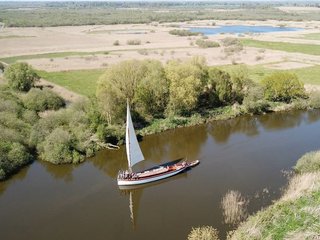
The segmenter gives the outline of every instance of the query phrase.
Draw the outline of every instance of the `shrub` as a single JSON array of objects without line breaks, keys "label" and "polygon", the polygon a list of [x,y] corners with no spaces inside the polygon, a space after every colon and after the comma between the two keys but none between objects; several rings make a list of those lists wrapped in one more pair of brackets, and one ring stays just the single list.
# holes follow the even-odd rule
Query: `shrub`
[{"label": "shrub", "polygon": [[192,230],[189,234],[188,236],[188,240],[219,240],[219,235],[218,230],[210,226],[201,226],[203,227],[192,228]]},{"label": "shrub", "polygon": [[262,80],[262,84],[264,88],[264,95],[266,99],[273,101],[287,102],[287,103],[297,98],[304,98],[306,95],[303,83],[298,79],[297,75],[287,72],[278,72],[276,73],[271,74],[273,75],[268,76]]},{"label": "shrub", "polygon": [[174,30],[170,30],[169,33],[169,34],[173,35],[182,36],[194,36],[201,35],[201,33],[197,32],[192,32],[188,30],[178,29],[172,29]]},{"label": "shrub", "polygon": [[48,89],[41,90],[36,88],[32,88],[23,98],[23,100],[25,107],[31,110],[33,110],[37,112],[41,112],[47,110],[57,110],[62,107],[65,106],[65,103],[62,97],[61,97],[55,93]]},{"label": "shrub", "polygon": [[20,91],[29,91],[31,87],[33,87],[35,82],[39,80],[39,77],[35,72],[31,66],[26,63],[15,63],[6,68],[4,75],[5,78],[8,82],[8,84],[12,89]]},{"label": "shrub", "polygon": [[[74,140],[72,135],[67,131],[60,127],[55,129],[46,137],[44,142],[42,143],[43,147],[43,151],[40,156],[42,159],[50,162],[55,164],[68,163],[72,163],[73,161],[73,148],[72,144]],[[79,159],[74,159],[77,160]]]},{"label": "shrub", "polygon": [[219,43],[212,41],[206,40],[208,41],[206,41],[202,39],[198,39],[197,41],[196,39],[196,43],[199,47],[204,48],[209,48],[220,47]]},{"label": "shrub", "polygon": [[113,45],[115,46],[119,46],[120,44],[119,40],[115,40],[117,41],[114,41]]},{"label": "shrub", "polygon": [[132,40],[127,40],[127,44],[130,45],[140,45],[141,44],[141,40],[137,39],[130,39]]},{"label": "shrub", "polygon": [[307,153],[300,158],[294,168],[298,173],[302,173],[311,172],[320,171],[320,151],[315,151]]},{"label": "shrub", "polygon": [[28,152],[27,148],[20,143],[16,142],[14,142],[4,141],[2,138],[0,141],[0,180],[3,180],[19,168],[25,165],[31,161],[31,156]]}]

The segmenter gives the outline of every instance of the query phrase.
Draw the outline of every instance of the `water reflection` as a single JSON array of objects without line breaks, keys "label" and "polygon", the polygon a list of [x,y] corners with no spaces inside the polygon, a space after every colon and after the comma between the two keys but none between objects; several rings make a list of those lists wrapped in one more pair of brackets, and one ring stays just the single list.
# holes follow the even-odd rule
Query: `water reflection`
[{"label": "water reflection", "polygon": [[208,131],[209,133],[217,143],[224,143],[228,141],[231,135],[236,133],[240,133],[244,134],[248,136],[254,136],[259,134],[258,126],[256,117],[246,116],[242,116],[244,117],[240,117],[233,119],[221,121],[217,121],[212,123],[208,125]]},{"label": "water reflection", "polygon": [[311,110],[307,112],[307,119],[308,123],[312,123],[318,121],[320,118],[320,111],[316,110]]},{"label": "water reflection", "polygon": [[67,183],[68,182],[72,182],[73,178],[73,176],[72,174],[74,170],[75,169],[81,165],[71,165],[73,164],[64,165],[63,167],[43,161],[39,161],[39,162],[43,168],[44,167],[49,174],[55,179],[60,180],[62,180]]},{"label": "water reflection", "polygon": [[0,182],[0,196],[5,193],[5,192],[8,187],[16,182],[23,181],[27,175],[28,171],[30,166],[27,166],[25,167],[19,171],[19,172],[8,179],[4,181]]},{"label": "water reflection", "polygon": [[[148,190],[146,189],[149,189],[154,188],[159,185],[161,185],[179,180],[187,177],[187,172],[191,170],[192,169],[187,169],[187,170],[170,178],[169,178],[154,182],[145,184],[129,186],[119,186],[120,195],[127,197],[128,197],[129,209],[129,214],[133,229],[136,229],[138,225],[138,215],[140,206],[140,203],[142,199],[143,192]],[[180,161],[180,159],[169,163],[173,165],[173,162]]]},{"label": "water reflection", "polygon": [[266,114],[260,117],[259,116],[259,121],[263,128],[269,130],[280,130],[297,127],[298,126],[304,121],[306,120],[306,115],[304,111],[291,111],[287,112],[280,112],[272,114]]}]

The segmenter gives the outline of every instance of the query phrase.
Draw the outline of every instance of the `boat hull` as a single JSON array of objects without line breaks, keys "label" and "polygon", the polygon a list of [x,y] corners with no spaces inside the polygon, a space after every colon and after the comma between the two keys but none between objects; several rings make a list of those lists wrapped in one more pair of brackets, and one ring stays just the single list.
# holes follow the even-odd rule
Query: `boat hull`
[{"label": "boat hull", "polygon": [[185,170],[188,166],[186,166],[172,171],[166,172],[162,174],[155,175],[143,178],[131,179],[119,179],[118,177],[118,185],[121,186],[128,186],[144,184],[160,180],[173,176]]}]

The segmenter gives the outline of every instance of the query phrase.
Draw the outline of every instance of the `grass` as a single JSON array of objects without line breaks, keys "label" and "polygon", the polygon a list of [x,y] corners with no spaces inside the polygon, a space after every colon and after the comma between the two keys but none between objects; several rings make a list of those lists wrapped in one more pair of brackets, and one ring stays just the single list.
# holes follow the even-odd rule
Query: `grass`
[{"label": "grass", "polygon": [[304,35],[304,39],[313,40],[320,40],[320,33],[309,33],[311,34],[306,34]]},{"label": "grass", "polygon": [[[291,178],[287,188],[282,198],[266,209],[259,212],[251,217],[245,222],[240,225],[238,229],[233,232],[230,239],[316,239],[320,234],[319,220],[320,216],[320,172],[318,167],[312,168],[304,169],[303,174],[298,174]],[[302,166],[307,166],[311,160],[319,164],[319,157],[311,152],[299,159],[295,169],[299,168]],[[308,157],[308,161],[304,160]]]},{"label": "grass", "polygon": [[105,72],[105,69],[95,69],[93,70],[81,70],[71,71],[55,72],[37,71],[38,75],[47,80],[64,87],[70,90],[75,92],[86,96],[90,96],[95,95],[96,89],[96,85],[97,81],[101,75]]},{"label": "grass", "polygon": [[269,49],[290,52],[294,52],[307,54],[314,55],[320,55],[320,45],[312,44],[303,44],[293,43],[279,42],[261,41],[249,39],[242,39],[241,41],[245,46],[252,47]]},{"label": "grass", "polygon": [[23,55],[18,56],[3,58],[1,58],[0,61],[2,61],[8,64],[11,64],[17,61],[33,59],[48,58],[59,58],[73,56],[82,56],[98,54],[105,54],[108,52],[102,51],[99,51],[95,52],[63,52],[47,53],[41,54]]},{"label": "grass", "polygon": [[[282,70],[283,71],[289,71],[289,72],[297,74],[297,75],[299,79],[300,80],[306,84],[309,84],[320,85],[320,65],[317,65],[310,67],[293,69],[289,70]],[[261,65],[257,65],[253,66],[247,66],[248,70],[249,77],[253,80],[257,82],[259,82],[265,77],[270,74],[281,70],[274,69],[266,68],[265,66]],[[236,65],[226,65],[224,66],[218,67],[229,72],[231,72],[235,70],[238,66]]]}]

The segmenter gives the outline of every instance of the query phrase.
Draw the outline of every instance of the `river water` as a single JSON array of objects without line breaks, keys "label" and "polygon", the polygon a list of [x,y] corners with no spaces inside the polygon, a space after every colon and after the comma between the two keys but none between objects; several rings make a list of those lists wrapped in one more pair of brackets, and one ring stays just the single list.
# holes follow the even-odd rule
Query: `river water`
[{"label": "river water", "polygon": [[126,159],[124,147],[117,151],[101,151],[93,158],[77,166],[57,166],[39,161],[34,162],[7,181],[0,183],[0,240],[29,239],[35,240],[94,239],[186,239],[192,227],[209,225],[219,229],[222,239],[226,236],[226,232],[233,229],[233,225],[225,224],[220,201],[229,190],[238,190],[249,200],[247,212],[252,213],[268,205],[281,194],[281,189],[287,184],[287,178],[282,171],[290,170],[298,158],[306,152],[320,148],[320,111],[296,111],[291,112],[267,114],[262,116],[246,116],[226,121],[219,121],[204,125],[187,128],[182,128],[147,137],[141,142],[142,150],[147,160],[139,164],[138,169],[182,158],[189,160],[200,159],[201,164],[191,170],[161,182],[133,190],[119,190],[116,181],[116,176],[119,169],[126,168]]}]

